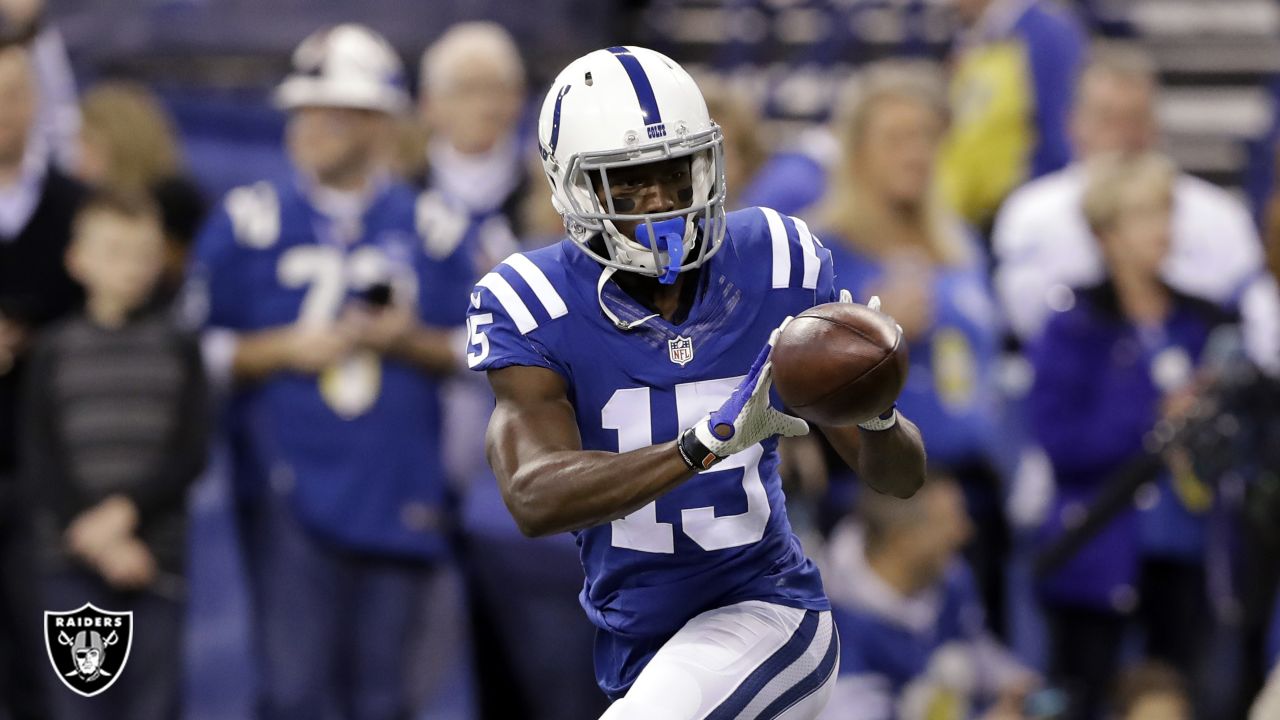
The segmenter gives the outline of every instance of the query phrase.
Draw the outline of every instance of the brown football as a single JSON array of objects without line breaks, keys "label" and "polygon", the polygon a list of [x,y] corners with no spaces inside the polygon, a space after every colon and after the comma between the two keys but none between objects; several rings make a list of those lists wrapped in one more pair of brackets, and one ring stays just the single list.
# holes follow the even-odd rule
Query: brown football
[{"label": "brown football", "polygon": [[798,315],[786,326],[776,342],[772,357],[774,385],[784,405],[801,418],[823,425],[851,425],[871,419],[886,410],[894,403],[906,380],[908,369],[908,351],[893,320],[888,316],[860,304],[837,302],[814,307]]}]

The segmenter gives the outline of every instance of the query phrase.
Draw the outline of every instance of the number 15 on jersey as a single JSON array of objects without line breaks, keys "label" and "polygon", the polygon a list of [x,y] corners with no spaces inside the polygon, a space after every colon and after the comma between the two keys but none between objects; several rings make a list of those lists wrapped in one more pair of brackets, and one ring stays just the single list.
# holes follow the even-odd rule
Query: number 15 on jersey
[{"label": "number 15 on jersey", "polygon": [[[681,531],[704,550],[720,550],[758,542],[763,536],[770,514],[769,500],[758,469],[765,448],[758,444],[728,458],[713,470],[701,473],[700,478],[741,469],[743,474],[742,487],[747,499],[747,511],[738,514],[717,516],[713,506],[681,508]],[[618,452],[626,452],[650,446],[653,442],[651,389],[643,387],[616,390],[602,409],[602,428],[618,431]],[[656,500],[625,517],[611,522],[613,546],[646,552],[671,554],[675,552],[675,530],[672,523],[657,521]],[[678,384],[674,387],[679,428],[688,427],[724,402],[742,380],[742,376]]]}]

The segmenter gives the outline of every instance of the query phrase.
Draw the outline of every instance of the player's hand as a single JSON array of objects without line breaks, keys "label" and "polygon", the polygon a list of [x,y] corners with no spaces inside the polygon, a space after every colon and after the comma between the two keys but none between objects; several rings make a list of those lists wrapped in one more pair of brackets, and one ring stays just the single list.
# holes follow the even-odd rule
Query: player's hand
[{"label": "player's hand", "polygon": [[64,538],[68,548],[73,554],[91,561],[105,551],[105,549],[131,536],[138,524],[138,512],[132,501],[122,495],[113,495],[77,516],[65,532]]},{"label": "player's hand", "polygon": [[747,375],[722,406],[697,422],[692,429],[698,441],[718,459],[730,456],[775,435],[792,437],[808,434],[808,425],[804,420],[786,414],[772,407],[770,400],[770,391],[772,384],[772,366],[770,358],[777,337],[791,318],[787,318],[771,335],[767,344],[759,353]]}]

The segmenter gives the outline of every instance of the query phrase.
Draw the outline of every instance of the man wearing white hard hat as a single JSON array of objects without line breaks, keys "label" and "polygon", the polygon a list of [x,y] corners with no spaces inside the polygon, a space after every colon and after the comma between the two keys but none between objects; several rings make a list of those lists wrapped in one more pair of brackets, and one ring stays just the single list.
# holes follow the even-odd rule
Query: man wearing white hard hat
[{"label": "man wearing white hard hat", "polygon": [[424,610],[443,580],[447,549],[442,519],[445,486],[439,446],[439,379],[456,366],[450,338],[465,305],[469,269],[461,256],[441,256],[419,230],[416,193],[390,178],[386,166],[392,118],[409,107],[399,58],[383,38],[362,26],[342,25],[314,33],[293,54],[294,72],[278,87],[277,104],[289,114],[286,145],[296,173],[291,183],[260,183],[231,190],[197,242],[192,277],[192,306],[203,308],[205,358],[230,395],[228,426],[256,615],[255,637],[261,657],[259,718],[319,718],[336,706],[359,719],[411,717],[415,712],[407,679],[419,682],[431,672],[419,667]]}]

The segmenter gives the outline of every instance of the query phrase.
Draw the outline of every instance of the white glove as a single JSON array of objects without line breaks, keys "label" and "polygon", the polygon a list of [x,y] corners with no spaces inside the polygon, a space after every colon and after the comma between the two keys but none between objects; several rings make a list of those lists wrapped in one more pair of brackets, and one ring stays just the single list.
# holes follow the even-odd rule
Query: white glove
[{"label": "white glove", "polygon": [[770,356],[777,338],[791,318],[789,316],[771,335],[767,344],[759,353],[747,375],[721,407],[705,416],[682,434],[678,443],[682,457],[691,468],[700,470],[707,469],[721,460],[775,435],[790,437],[808,434],[808,424],[802,419],[788,415],[772,407],[769,399],[772,381]]}]

